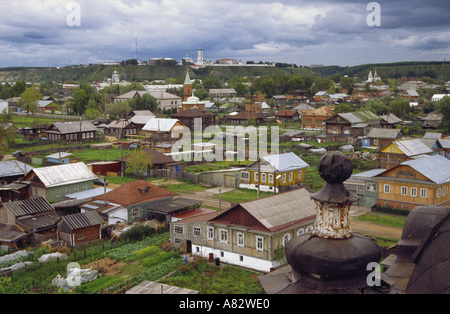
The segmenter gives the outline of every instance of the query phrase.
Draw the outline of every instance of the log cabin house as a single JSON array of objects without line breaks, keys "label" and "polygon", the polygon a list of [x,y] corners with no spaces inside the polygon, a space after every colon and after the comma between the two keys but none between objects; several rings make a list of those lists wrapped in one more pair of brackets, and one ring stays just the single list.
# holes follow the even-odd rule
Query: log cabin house
[{"label": "log cabin house", "polygon": [[74,247],[80,246],[96,240],[100,240],[102,237],[101,232],[102,226],[106,226],[105,222],[95,210],[90,212],[72,214],[63,216],[61,221],[58,224],[58,240],[62,240],[65,241]]},{"label": "log cabin house", "polygon": [[435,156],[428,156],[404,162],[373,177],[378,184],[378,206],[386,206],[411,210],[416,207],[425,205],[450,206],[450,161],[442,156],[437,155]]},{"label": "log cabin house", "polygon": [[279,266],[280,262],[277,258],[277,250],[283,250],[286,243],[294,237],[312,231],[316,212],[314,203],[308,191],[303,188],[238,204],[225,211],[205,214],[170,223],[170,230],[171,243],[177,247],[184,247],[188,252],[211,259],[218,259],[227,263],[260,271],[268,272]]}]

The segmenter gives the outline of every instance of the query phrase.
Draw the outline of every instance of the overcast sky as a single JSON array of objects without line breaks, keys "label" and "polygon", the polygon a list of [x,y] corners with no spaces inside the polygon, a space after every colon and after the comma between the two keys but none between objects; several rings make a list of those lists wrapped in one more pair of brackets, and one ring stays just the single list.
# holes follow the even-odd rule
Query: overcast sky
[{"label": "overcast sky", "polygon": [[[195,62],[199,45],[203,47],[205,61],[214,61],[221,58],[232,58],[244,61],[268,61],[292,63],[303,65],[317,64],[349,66],[367,63],[378,63],[404,61],[433,61],[450,60],[450,0],[378,0],[379,9],[368,10],[369,0],[345,0],[341,1],[323,0],[256,1],[220,0],[162,0],[142,1],[120,0],[0,0],[0,67],[15,66],[59,66],[131,59],[135,57],[135,41],[137,37],[138,59],[142,61],[157,57],[167,57],[180,61],[188,52]],[[372,22],[380,21],[380,26],[368,26],[368,15]]]}]

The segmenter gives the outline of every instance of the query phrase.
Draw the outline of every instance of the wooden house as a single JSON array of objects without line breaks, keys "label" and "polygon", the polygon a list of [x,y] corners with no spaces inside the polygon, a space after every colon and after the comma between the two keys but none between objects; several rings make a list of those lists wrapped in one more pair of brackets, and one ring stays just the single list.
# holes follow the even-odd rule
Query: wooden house
[{"label": "wooden house", "polygon": [[82,161],[77,163],[66,164],[36,168],[32,170],[24,177],[23,182],[29,182],[30,193],[31,197],[43,197],[51,203],[63,200],[65,195],[87,190],[93,188],[93,182],[97,177]]},{"label": "wooden house", "polygon": [[97,129],[91,121],[70,121],[68,122],[55,122],[49,127],[48,127],[44,133],[48,140],[57,140],[69,142],[74,141],[83,141],[94,140],[96,137],[96,133]]},{"label": "wooden house", "polygon": [[37,112],[42,113],[50,112],[52,114],[56,114],[54,113],[58,110],[61,110],[61,106],[55,101],[51,100],[39,100],[37,103]]},{"label": "wooden house", "polygon": [[20,161],[16,160],[8,160],[6,161],[0,161],[0,186],[5,186],[3,185],[9,184],[21,179],[32,170],[35,168],[26,164]]},{"label": "wooden house", "polygon": [[[175,138],[172,138],[172,132],[178,129],[180,131],[186,127],[177,119],[154,118],[150,119],[142,129],[144,132],[145,136],[149,137],[154,138],[161,141],[168,140],[172,140],[179,139],[179,137]],[[180,137],[182,136],[180,133]]]},{"label": "wooden house", "polygon": [[393,114],[392,113],[388,113],[390,114],[380,116],[381,120],[380,121],[380,127],[383,128],[395,128],[403,122],[403,120],[402,120]]},{"label": "wooden house", "polygon": [[372,112],[368,110],[364,111],[360,111],[348,113],[341,113],[337,114],[330,118],[324,121],[327,135],[331,135],[343,137],[352,137],[365,136],[368,132],[371,127],[379,127],[381,118]]},{"label": "wooden house", "polygon": [[377,148],[383,147],[394,141],[402,139],[404,136],[403,130],[399,129],[373,128],[372,128],[369,132],[366,137],[362,139],[362,147],[369,148]]},{"label": "wooden house", "polygon": [[305,181],[305,174],[306,168],[310,166],[294,153],[285,153],[287,154],[270,155],[261,157],[259,161],[256,161],[244,168],[240,170],[239,177],[240,179],[239,188],[258,189],[258,185],[261,191],[273,191],[278,192],[281,186],[301,186]]},{"label": "wooden house", "polygon": [[40,242],[40,240],[46,240],[50,237],[56,237],[56,226],[61,217],[55,213],[54,207],[45,199],[41,197],[36,198],[7,202],[0,205],[0,223],[11,225],[13,225],[16,230],[27,234],[26,239],[36,242]]},{"label": "wooden house", "polygon": [[[138,116],[134,116],[135,117],[127,119],[115,120],[106,125],[105,130],[104,128],[104,133],[108,135],[114,135],[120,138],[124,138],[129,135],[137,135],[139,130],[142,128],[132,121],[131,119],[137,120],[140,118],[133,118]],[[147,121],[152,118],[149,116],[145,116]]]},{"label": "wooden house", "polygon": [[394,141],[387,145],[379,149],[377,152],[380,167],[388,169],[409,160],[414,159],[420,158],[426,155],[431,155],[434,151],[430,148],[419,139],[406,139],[404,140],[400,140]]},{"label": "wooden house", "polygon": [[186,126],[192,131],[194,132],[195,122],[199,123],[201,120],[201,126],[202,130],[206,128],[215,124],[215,114],[211,112],[200,109],[195,108],[193,109],[188,109],[171,115],[172,119],[178,119],[182,124]]},{"label": "wooden house", "polygon": [[[166,169],[166,170],[179,172],[181,169],[183,164],[184,163],[175,161],[173,158],[167,155],[156,150],[150,149],[144,149],[143,151],[150,157],[152,165],[151,169]],[[125,165],[131,155],[128,155],[123,158]]]},{"label": "wooden house", "polygon": [[264,117],[262,114],[258,113],[254,113],[243,111],[242,111],[235,114],[232,113],[228,115],[228,121],[233,124],[242,125],[253,122],[256,126],[257,125],[264,122]]},{"label": "wooden house", "polygon": [[330,107],[320,107],[320,108],[304,112],[302,115],[302,128],[305,129],[314,129],[323,130],[324,128],[324,123],[327,119],[331,118],[334,114],[334,110]]},{"label": "wooden house", "polygon": [[266,272],[271,271],[281,263],[276,258],[278,250],[283,250],[285,245],[290,239],[313,230],[316,211],[314,202],[310,199],[310,193],[306,190],[301,188],[295,190],[251,201],[238,204],[225,211],[200,215],[171,223],[170,228],[171,243],[178,247],[186,247],[187,251],[195,255],[202,256],[211,260],[218,259],[227,263]]},{"label": "wooden house", "polygon": [[300,114],[296,111],[298,110],[279,110],[274,114],[276,119],[282,122],[287,122],[292,121],[290,122],[295,122],[299,121]]},{"label": "wooden house", "polygon": [[99,196],[88,202],[80,206],[82,212],[94,210],[104,216],[104,220],[110,225],[120,222],[134,222],[143,219],[152,219],[156,217],[161,218],[161,215],[155,214],[146,207],[152,204],[170,200],[179,195],[178,194],[167,190],[161,187],[156,186],[144,180],[136,180],[127,183],[109,192],[105,195]]},{"label": "wooden house", "polygon": [[380,206],[386,206],[411,210],[415,207],[425,205],[450,206],[450,161],[442,156],[428,156],[417,159],[406,161],[373,177],[378,182],[378,199],[377,204]]},{"label": "wooden house", "polygon": [[422,121],[422,128],[429,129],[435,129],[440,127],[442,123],[443,115],[439,113],[435,112],[431,112],[433,113],[430,113],[425,117],[421,119]]},{"label": "wooden house", "polygon": [[101,230],[102,226],[106,226],[105,222],[96,211],[71,214],[63,216],[61,220],[58,224],[58,239],[65,241],[74,247],[79,247],[93,241],[100,240],[102,236]]}]

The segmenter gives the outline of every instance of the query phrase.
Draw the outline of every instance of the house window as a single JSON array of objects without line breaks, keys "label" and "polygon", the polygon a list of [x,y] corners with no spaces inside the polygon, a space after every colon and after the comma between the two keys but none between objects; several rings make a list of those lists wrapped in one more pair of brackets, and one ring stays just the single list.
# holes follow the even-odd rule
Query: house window
[{"label": "house window", "polygon": [[256,251],[263,251],[264,245],[264,238],[260,236],[256,236]]},{"label": "house window", "polygon": [[292,182],[293,180],[293,172],[289,173],[289,182]]},{"label": "house window", "polygon": [[256,183],[259,179],[259,175],[258,172],[255,172],[254,175],[254,180]]},{"label": "house window", "polygon": [[62,197],[61,196],[61,190],[60,189],[56,189],[55,194],[56,198]]},{"label": "house window", "polygon": [[417,197],[417,188],[413,187],[411,189],[411,196],[413,197]]},{"label": "house window", "polygon": [[228,230],[222,229],[220,229],[220,242],[223,243],[228,243]]},{"label": "house window", "polygon": [[401,189],[401,195],[406,196],[407,194],[408,188],[404,186],[402,186]]},{"label": "house window", "polygon": [[199,227],[194,227],[193,230],[193,235],[196,236],[201,236],[201,228]]},{"label": "house window", "polygon": [[386,184],[384,186],[384,193],[389,194],[390,192],[390,185]]},{"label": "house window", "polygon": [[298,173],[298,180],[300,181],[302,178],[302,173],[301,169]]},{"label": "house window", "polygon": [[86,191],[87,189],[87,184],[83,184],[82,189],[82,191]]},{"label": "house window", "polygon": [[441,188],[438,188],[437,191],[437,198],[440,198],[441,196]]},{"label": "house window", "polygon": [[261,182],[266,182],[266,175],[267,174],[263,173],[261,175]]},{"label": "house window", "polygon": [[132,218],[135,219],[139,218],[139,208],[133,208],[132,211]]},{"label": "house window", "polygon": [[66,196],[68,194],[70,194],[70,187],[67,187],[65,191]]},{"label": "house window", "polygon": [[238,247],[244,247],[244,239],[245,237],[244,233],[238,232],[237,235],[237,243]]},{"label": "house window", "polygon": [[249,172],[241,172],[241,179],[244,180],[249,180],[250,175]]},{"label": "house window", "polygon": [[427,189],[420,189],[420,197],[422,198],[426,198],[427,196]]},{"label": "house window", "polygon": [[376,184],[368,184],[367,187],[367,191],[376,191]]},{"label": "house window", "polygon": [[36,188],[34,188],[34,195],[37,196],[38,196],[38,189]]},{"label": "house window", "polygon": [[268,177],[268,183],[273,183],[273,174],[269,174]]},{"label": "house window", "polygon": [[445,196],[446,196],[447,190],[446,186],[445,188],[444,186],[442,189],[442,195]]},{"label": "house window", "polygon": [[81,236],[77,236],[77,240],[83,240],[84,239],[84,235],[79,235]]},{"label": "house window", "polygon": [[239,257],[240,262],[243,262],[244,260],[244,258],[241,254]]},{"label": "house window", "polygon": [[174,226],[174,233],[179,234],[183,234],[183,227],[179,226]]},{"label": "house window", "polygon": [[283,234],[282,241],[282,245],[285,246],[290,239],[291,238],[290,234],[285,234],[284,236]]},{"label": "house window", "polygon": [[282,179],[282,183],[286,183],[286,174],[283,174]]},{"label": "house window", "polygon": [[214,238],[214,228],[212,227],[208,227],[207,230],[207,239],[209,240],[213,240]]}]

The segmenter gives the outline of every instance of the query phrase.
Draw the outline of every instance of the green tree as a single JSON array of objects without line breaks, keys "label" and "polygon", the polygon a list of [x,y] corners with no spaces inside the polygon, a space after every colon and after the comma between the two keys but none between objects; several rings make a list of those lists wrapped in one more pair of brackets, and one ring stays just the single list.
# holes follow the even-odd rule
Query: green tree
[{"label": "green tree", "polygon": [[26,110],[27,114],[27,116],[30,111],[33,114],[37,111],[38,107],[38,101],[42,98],[42,94],[34,87],[29,87],[25,89],[25,90],[20,96],[22,102],[21,106],[23,110]]},{"label": "green tree", "polygon": [[391,113],[401,118],[404,118],[411,110],[410,105],[408,100],[404,99],[396,98],[390,102]]},{"label": "green tree", "polygon": [[289,91],[295,90],[298,89],[303,89],[305,85],[305,83],[302,77],[296,76],[294,76],[288,80],[287,83],[287,87]]},{"label": "green tree", "polygon": [[10,123],[12,119],[12,113],[7,113],[4,109],[4,111],[0,113],[0,143],[2,147],[13,144],[15,140],[15,132],[14,128],[10,127]]},{"label": "green tree", "polygon": [[148,169],[152,167],[152,159],[150,155],[145,151],[141,149],[142,150],[135,150],[133,154],[127,156],[126,167],[126,171],[124,171],[128,174],[136,174],[140,176],[141,178],[147,173]]},{"label": "green tree", "polygon": [[447,133],[450,133],[450,98],[449,96],[445,96],[436,106],[439,113],[443,114],[442,122],[443,126],[447,131]]},{"label": "green tree", "polygon": [[364,109],[369,110],[378,115],[383,115],[389,112],[389,108],[382,100],[378,99],[371,99],[365,104]]}]

